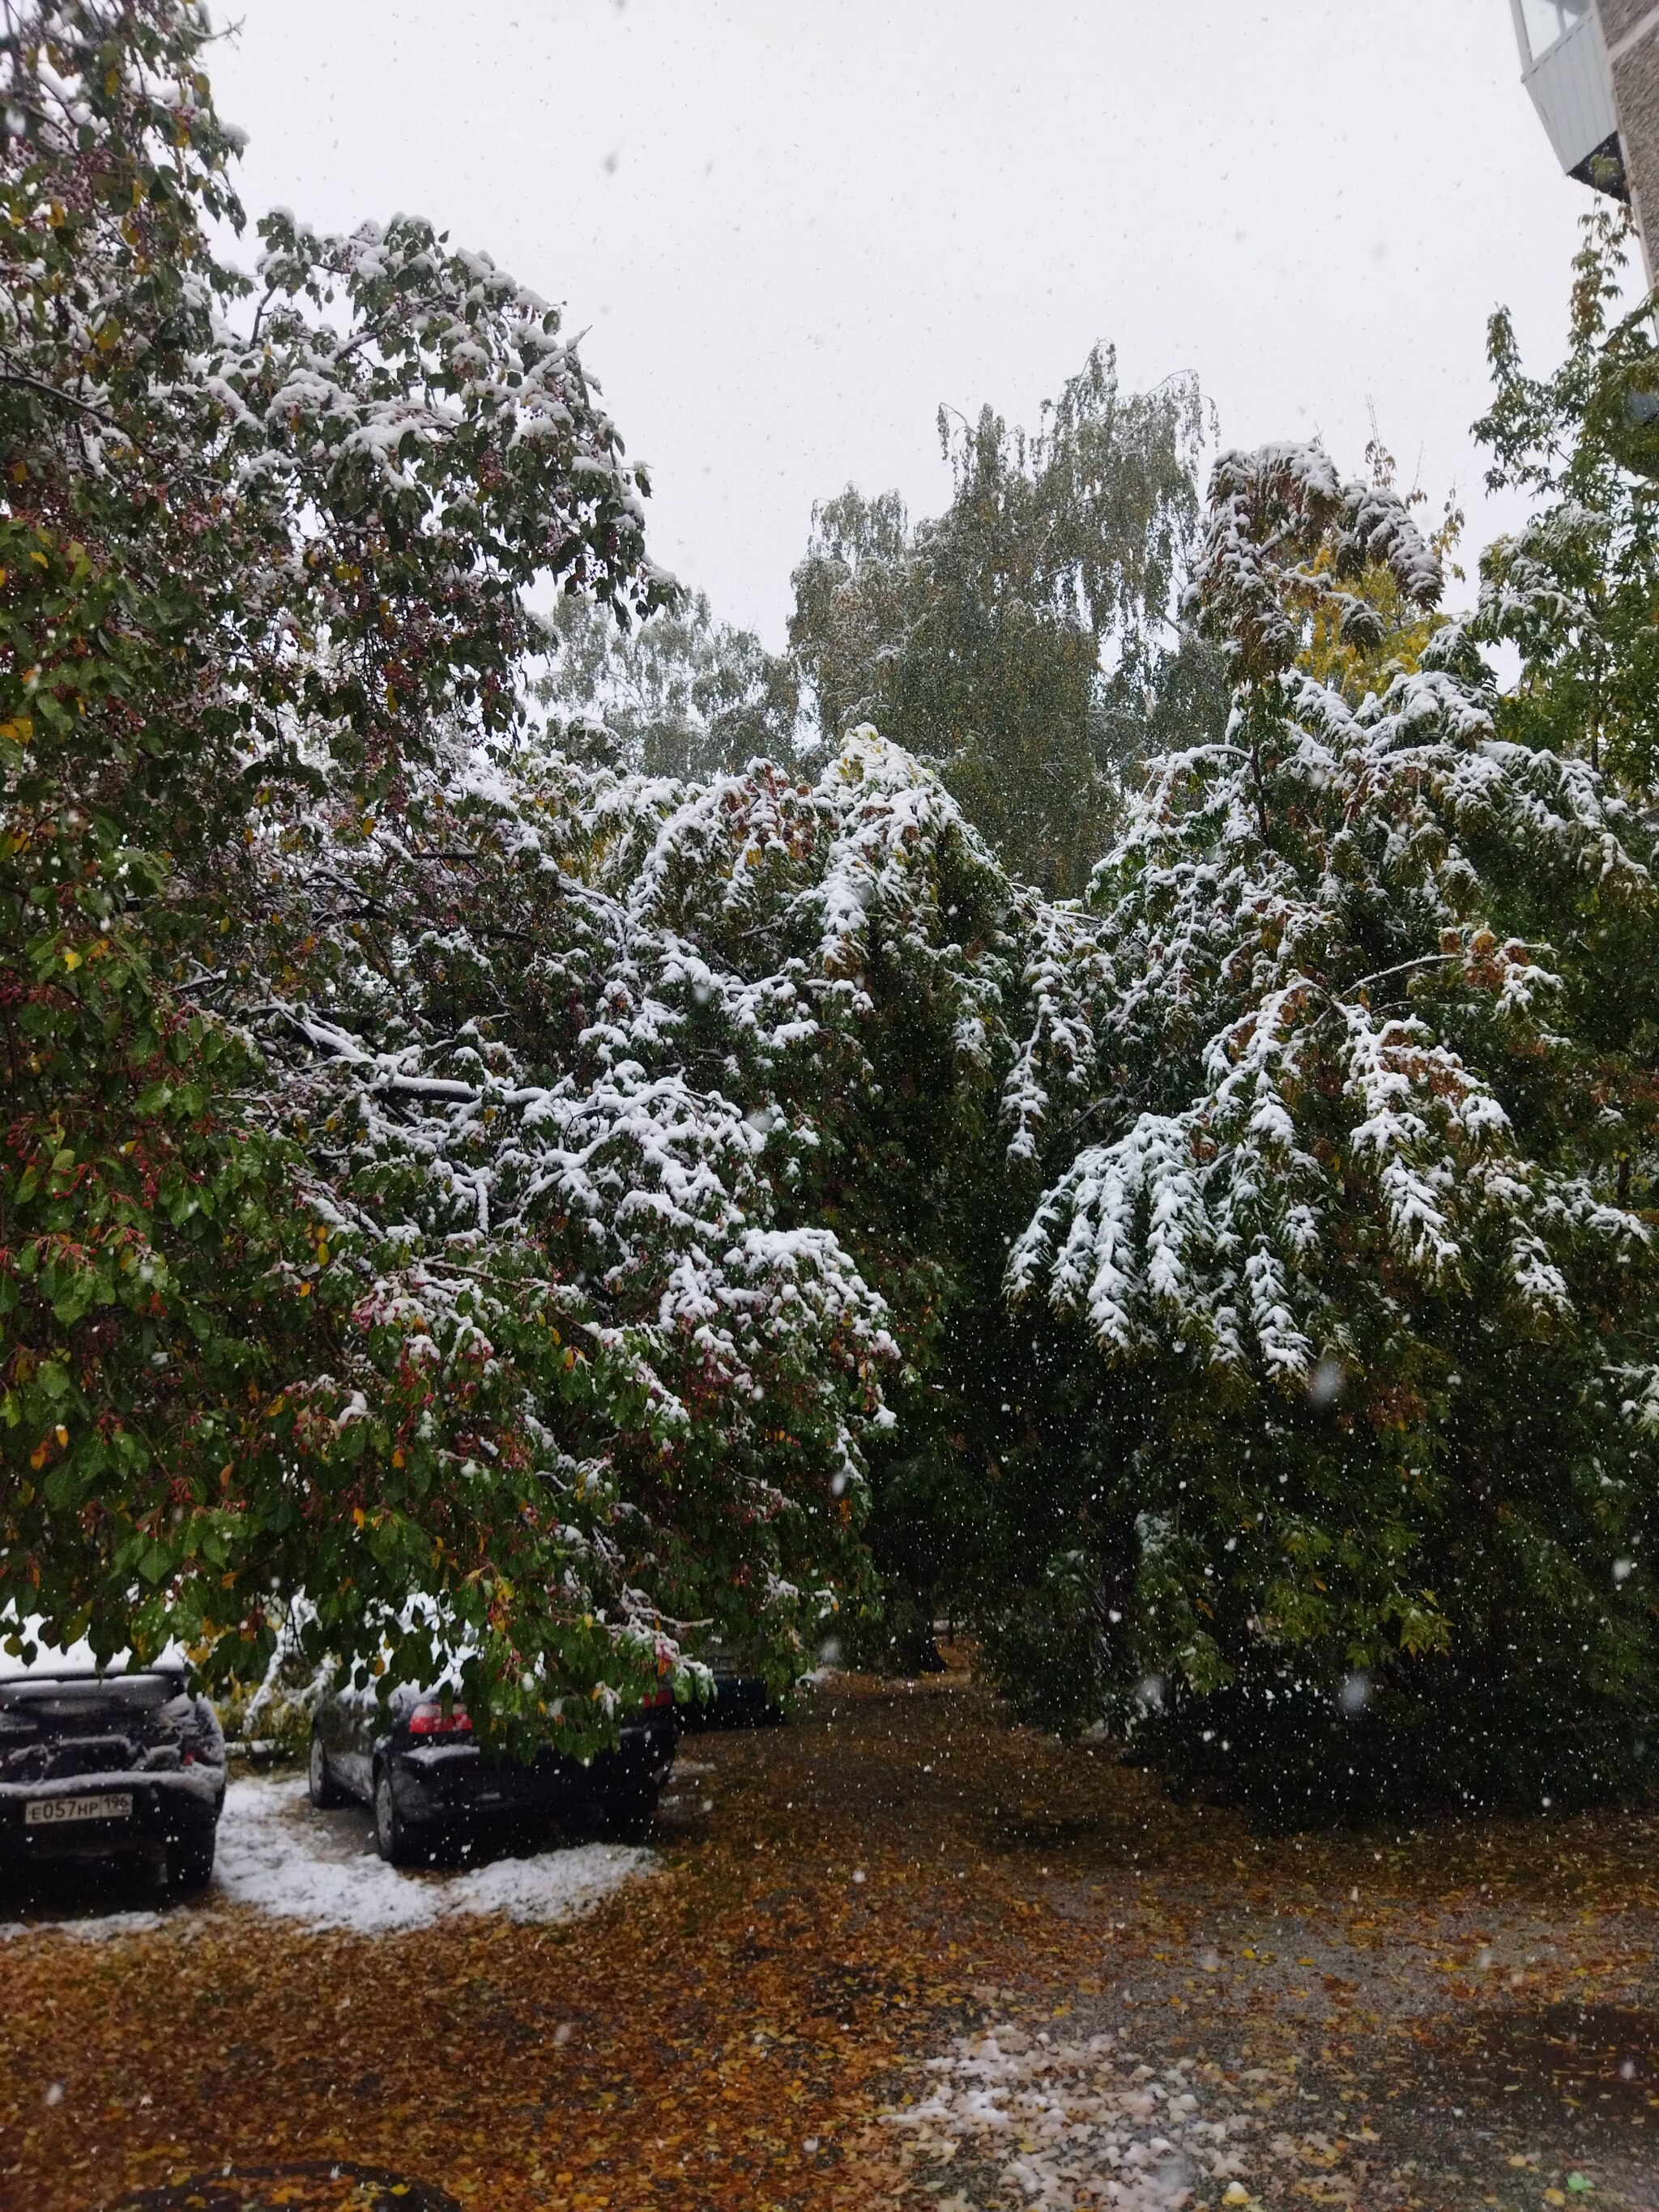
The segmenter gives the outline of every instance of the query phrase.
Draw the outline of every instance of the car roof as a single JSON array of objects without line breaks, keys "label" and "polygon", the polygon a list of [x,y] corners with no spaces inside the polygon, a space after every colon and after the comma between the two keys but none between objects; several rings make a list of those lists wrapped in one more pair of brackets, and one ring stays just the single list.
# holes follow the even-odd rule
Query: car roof
[{"label": "car roof", "polygon": [[[0,1684],[21,1680],[117,1678],[160,1674],[181,1675],[188,1671],[189,1661],[182,1646],[173,1643],[149,1663],[136,1663],[130,1650],[119,1651],[100,1662],[86,1638],[62,1647],[41,1640],[42,1617],[31,1615],[19,1624],[0,1617]],[[15,1636],[35,1646],[33,1659],[6,1650],[6,1643]]]}]

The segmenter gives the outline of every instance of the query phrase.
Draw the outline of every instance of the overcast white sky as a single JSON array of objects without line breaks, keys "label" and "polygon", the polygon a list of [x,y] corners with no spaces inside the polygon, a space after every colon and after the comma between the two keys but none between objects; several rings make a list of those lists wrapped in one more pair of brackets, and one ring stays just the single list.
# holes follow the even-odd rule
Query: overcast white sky
[{"label": "overcast white sky", "polygon": [[652,541],[657,558],[708,591],[719,611],[780,642],[812,504],[850,481],[902,489],[915,514],[938,510],[946,485],[933,424],[939,403],[1030,421],[1097,338],[1115,340],[1127,384],[1196,370],[1231,444],[1319,432],[1344,468],[1360,467],[1371,403],[1388,443],[1436,501],[1454,483],[1470,513],[1469,553],[1514,514],[1484,504],[1468,425],[1485,404],[1484,325],[1492,306],[1507,301],[1537,366],[1558,355],[1583,189],[1561,178],[1521,84],[1506,0],[240,0],[240,29],[212,64],[220,108],[252,134],[241,186],[252,212],[278,202],[331,228],[403,210],[426,215],[565,307],[632,453],[653,466]]}]

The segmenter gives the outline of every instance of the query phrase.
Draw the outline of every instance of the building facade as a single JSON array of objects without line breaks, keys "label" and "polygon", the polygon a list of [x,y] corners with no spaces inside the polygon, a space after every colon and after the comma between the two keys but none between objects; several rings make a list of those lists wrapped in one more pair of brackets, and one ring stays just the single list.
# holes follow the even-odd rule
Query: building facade
[{"label": "building facade", "polygon": [[1659,238],[1659,0],[1510,0],[1526,86],[1565,172],[1595,189],[1608,191],[1631,205],[1641,238],[1650,283]]},{"label": "building facade", "polygon": [[1606,56],[1628,196],[1643,236],[1651,282],[1655,249],[1659,249],[1659,6],[1655,0],[1596,0],[1601,49]]}]

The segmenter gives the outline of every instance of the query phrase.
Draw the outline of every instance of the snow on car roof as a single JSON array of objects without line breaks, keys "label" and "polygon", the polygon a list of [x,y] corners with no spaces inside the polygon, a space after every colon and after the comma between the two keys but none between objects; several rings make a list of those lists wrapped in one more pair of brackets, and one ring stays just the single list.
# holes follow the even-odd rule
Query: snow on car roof
[{"label": "snow on car roof", "polygon": [[[148,1664],[135,1662],[130,1650],[122,1650],[101,1663],[84,1638],[68,1646],[60,1646],[41,1640],[42,1616],[27,1616],[20,1626],[0,1615],[0,1680],[110,1674],[187,1671],[189,1662],[183,1646],[173,1642]],[[15,1637],[35,1650],[33,1659],[5,1647]]]}]

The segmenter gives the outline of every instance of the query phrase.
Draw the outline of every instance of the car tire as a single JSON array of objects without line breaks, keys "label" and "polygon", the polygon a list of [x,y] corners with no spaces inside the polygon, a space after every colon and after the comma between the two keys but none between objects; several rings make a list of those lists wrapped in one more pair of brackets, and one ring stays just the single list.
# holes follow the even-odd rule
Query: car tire
[{"label": "car tire", "polygon": [[216,1851],[216,1832],[211,1827],[204,1832],[168,1838],[166,1846],[166,1888],[169,1897],[180,1899],[198,1898],[205,1893],[211,1882]]},{"label": "car tire", "polygon": [[319,1810],[336,1809],[346,1802],[346,1793],[334,1778],[320,1731],[313,1728],[310,1741],[307,1766],[307,1792],[311,1806]]},{"label": "car tire", "polygon": [[390,1772],[383,1765],[374,1770],[372,1800],[375,1845],[380,1856],[387,1863],[399,1868],[410,1864],[416,1855],[409,1826],[398,1807]]}]

